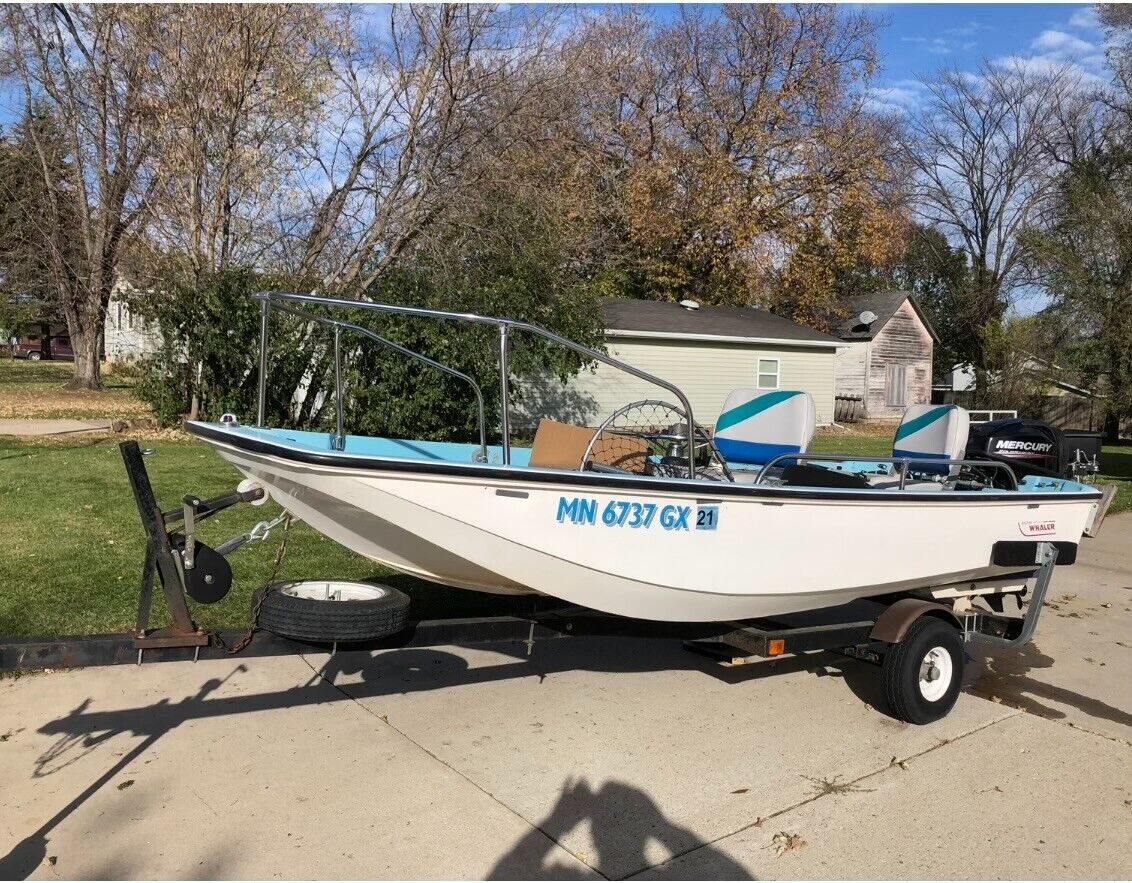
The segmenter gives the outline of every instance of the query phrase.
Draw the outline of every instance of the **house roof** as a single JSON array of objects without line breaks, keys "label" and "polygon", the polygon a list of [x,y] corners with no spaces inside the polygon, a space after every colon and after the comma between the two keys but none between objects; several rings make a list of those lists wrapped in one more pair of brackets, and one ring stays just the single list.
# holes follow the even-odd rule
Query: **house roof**
[{"label": "house roof", "polygon": [[693,310],[675,303],[632,299],[604,299],[602,303],[606,331],[617,336],[679,339],[692,338],[730,342],[775,343],[824,348],[835,348],[842,342],[836,338],[760,309],[749,307],[711,306],[702,305]]},{"label": "house roof", "polygon": [[[850,315],[835,331],[842,340],[872,340],[888,322],[906,300],[910,302],[934,341],[938,342],[939,338],[915,296],[910,291],[887,291],[849,298],[846,303]],[[860,324],[859,315],[866,310],[876,314],[877,319],[868,325]]]}]

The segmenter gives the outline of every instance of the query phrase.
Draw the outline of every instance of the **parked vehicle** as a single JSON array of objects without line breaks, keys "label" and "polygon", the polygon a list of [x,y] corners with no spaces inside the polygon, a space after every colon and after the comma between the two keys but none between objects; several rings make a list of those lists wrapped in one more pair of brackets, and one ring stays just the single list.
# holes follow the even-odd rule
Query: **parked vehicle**
[{"label": "parked vehicle", "polygon": [[[969,640],[1015,650],[1032,636],[1054,566],[1073,564],[1082,535],[1094,533],[1105,508],[1101,490],[1058,474],[1024,472],[1007,458],[968,448],[969,416],[957,405],[909,407],[896,433],[890,458],[808,453],[816,416],[805,391],[736,389],[728,397],[712,433],[695,423],[687,396],[670,382],[530,324],[508,319],[274,292],[262,293],[258,425],[245,428],[230,414],[217,423],[190,421],[185,426],[248,477],[235,494],[209,502],[186,495],[185,530],[172,543],[182,549],[185,591],[207,602],[221,598],[232,581],[224,557],[234,544],[211,549],[195,539],[195,521],[227,505],[270,497],[310,527],[363,556],[427,580],[474,591],[544,595],[635,622],[702,623],[721,642],[759,656],[832,648],[879,665],[889,704],[899,718],[921,724],[946,715],[959,693]],[[478,445],[345,435],[343,427],[339,336],[347,330],[465,379],[474,390],[480,425]],[[616,410],[595,429],[543,420],[530,448],[510,445],[507,352],[511,334],[532,333],[664,389],[680,403],[636,400]],[[333,328],[337,386],[336,432],[308,432],[265,426],[267,327],[272,309]],[[493,325],[500,331],[502,423],[501,445],[486,444],[482,391],[473,379],[348,322],[296,308],[309,305]],[[307,640],[359,640],[343,623],[396,595],[389,588],[368,599],[326,585],[280,586],[258,598],[254,610],[279,633]],[[1031,599],[1025,618],[1004,615],[1004,595]],[[845,612],[861,601],[876,607],[863,618]],[[166,562],[170,581],[178,569]]]},{"label": "parked vehicle", "polygon": [[13,357],[37,361],[48,358],[55,360],[64,360],[71,361],[75,358],[69,337],[51,337],[50,342],[50,347],[45,347],[43,338],[32,335],[17,341],[13,348]]}]

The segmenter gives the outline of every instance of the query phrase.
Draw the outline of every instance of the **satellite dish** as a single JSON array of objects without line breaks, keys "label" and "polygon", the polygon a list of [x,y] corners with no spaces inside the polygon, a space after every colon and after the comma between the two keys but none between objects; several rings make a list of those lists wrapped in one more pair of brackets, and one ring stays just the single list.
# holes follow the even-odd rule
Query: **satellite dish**
[{"label": "satellite dish", "polygon": [[697,301],[689,299],[686,299],[679,302],[679,305],[684,308],[691,311],[697,310],[701,307]]},{"label": "satellite dish", "polygon": [[877,315],[873,312],[867,310],[860,313],[859,318],[860,324],[866,325],[870,325],[877,319]]}]

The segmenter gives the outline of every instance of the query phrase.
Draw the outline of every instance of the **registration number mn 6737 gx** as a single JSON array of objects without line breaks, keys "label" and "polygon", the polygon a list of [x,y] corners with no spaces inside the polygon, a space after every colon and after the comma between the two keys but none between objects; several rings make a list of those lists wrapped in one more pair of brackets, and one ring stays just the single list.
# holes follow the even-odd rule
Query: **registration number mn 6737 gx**
[{"label": "registration number mn 6737 gx", "polygon": [[647,529],[655,527],[667,531],[715,530],[719,520],[719,505],[698,505],[660,504],[627,500],[611,500],[599,508],[599,501],[594,498],[561,496],[557,506],[556,521],[561,524],[601,526],[613,528]]}]

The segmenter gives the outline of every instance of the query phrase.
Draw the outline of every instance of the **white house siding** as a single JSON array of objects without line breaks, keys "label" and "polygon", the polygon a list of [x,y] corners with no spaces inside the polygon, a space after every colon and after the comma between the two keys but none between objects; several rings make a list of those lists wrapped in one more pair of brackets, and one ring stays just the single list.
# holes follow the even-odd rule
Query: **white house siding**
[{"label": "white house siding", "polygon": [[138,317],[131,314],[128,303],[114,293],[108,305],[104,333],[104,344],[105,356],[108,361],[127,361],[154,354],[160,346],[160,336],[155,326],[148,325]]},{"label": "white house siding", "polygon": [[864,399],[866,395],[865,378],[869,347],[869,341],[851,341],[838,349],[835,364],[835,372],[836,394],[846,396],[858,396]]},{"label": "white house siding", "polygon": [[[818,423],[832,423],[834,404],[834,349],[780,345],[761,345],[707,341],[623,338],[611,336],[606,339],[608,354],[677,385],[688,397],[697,421],[705,425],[713,424],[727,395],[738,387],[755,387],[759,358],[776,358],[780,360],[779,388],[808,391],[815,400]],[[671,393],[605,364],[598,364],[593,371],[582,371],[562,391],[559,385],[526,382],[527,401],[521,410],[534,417],[549,416],[592,425],[626,403],[643,399],[674,400]]]}]

